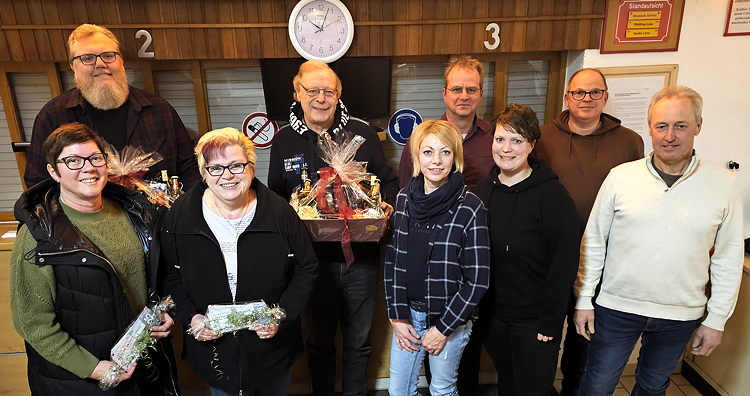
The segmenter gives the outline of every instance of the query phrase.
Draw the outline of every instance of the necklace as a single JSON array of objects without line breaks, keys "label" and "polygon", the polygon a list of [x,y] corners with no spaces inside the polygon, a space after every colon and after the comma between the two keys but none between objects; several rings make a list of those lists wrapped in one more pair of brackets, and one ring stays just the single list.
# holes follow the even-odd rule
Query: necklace
[{"label": "necklace", "polygon": [[237,219],[239,220],[236,225],[231,222],[224,214],[215,200],[214,203],[216,207],[222,217],[226,222],[229,229],[234,233],[235,239],[239,236],[243,230],[242,231],[242,226],[243,220],[247,214],[250,206],[249,204],[245,205],[242,215]]}]

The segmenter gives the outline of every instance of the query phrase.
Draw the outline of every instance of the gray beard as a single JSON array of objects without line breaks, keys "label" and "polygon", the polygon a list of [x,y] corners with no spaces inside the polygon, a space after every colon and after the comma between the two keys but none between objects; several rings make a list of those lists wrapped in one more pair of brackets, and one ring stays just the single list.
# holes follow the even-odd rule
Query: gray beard
[{"label": "gray beard", "polygon": [[109,88],[103,89],[98,89],[94,88],[94,83],[92,79],[85,83],[81,82],[76,75],[76,84],[85,99],[94,107],[101,110],[109,110],[118,108],[124,104],[129,94],[129,88],[126,74],[123,72],[120,77],[113,74],[115,84]]}]

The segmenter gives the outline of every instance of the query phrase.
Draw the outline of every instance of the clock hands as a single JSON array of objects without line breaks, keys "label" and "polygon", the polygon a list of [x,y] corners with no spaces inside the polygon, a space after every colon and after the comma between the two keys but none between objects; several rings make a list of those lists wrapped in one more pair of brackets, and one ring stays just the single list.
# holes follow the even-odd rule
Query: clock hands
[{"label": "clock hands", "polygon": [[316,33],[324,31],[325,27],[326,27],[331,24],[325,25],[325,22],[327,18],[327,14],[328,14],[330,9],[327,9],[325,14],[320,26],[317,26],[316,24],[317,30],[313,33]]}]

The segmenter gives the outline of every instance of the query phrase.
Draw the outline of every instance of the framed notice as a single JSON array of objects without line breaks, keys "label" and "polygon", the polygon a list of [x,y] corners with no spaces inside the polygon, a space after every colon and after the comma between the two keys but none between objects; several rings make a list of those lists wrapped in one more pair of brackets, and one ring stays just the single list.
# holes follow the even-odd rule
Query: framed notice
[{"label": "framed notice", "polygon": [[750,0],[730,0],[729,5],[727,19],[725,29],[724,36],[750,35]]},{"label": "framed notice", "polygon": [[663,51],[676,51],[678,47],[681,25],[684,8],[684,0],[606,0],[605,17],[600,47],[600,53],[650,52]]},{"label": "framed notice", "polygon": [[597,68],[606,76],[609,96],[604,112],[613,115],[622,121],[622,125],[635,131],[641,136],[644,142],[645,154],[652,150],[647,121],[647,113],[651,98],[657,91],[665,87],[676,85],[678,65],[674,64],[666,64],[664,65],[630,66],[624,67],[609,67]]}]

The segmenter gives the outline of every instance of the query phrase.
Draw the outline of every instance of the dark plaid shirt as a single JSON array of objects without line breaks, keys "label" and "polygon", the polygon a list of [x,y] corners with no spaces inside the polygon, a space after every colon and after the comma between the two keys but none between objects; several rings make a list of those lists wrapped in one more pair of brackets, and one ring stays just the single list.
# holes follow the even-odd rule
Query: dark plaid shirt
[{"label": "dark plaid shirt", "polygon": [[[434,326],[443,334],[448,336],[459,326],[471,319],[476,307],[489,287],[490,277],[490,250],[489,231],[487,225],[487,213],[480,199],[465,188],[455,206],[440,219],[431,236],[428,249],[428,275],[426,281],[426,301],[429,326]],[[393,231],[393,237],[387,248],[384,273],[386,301],[389,319],[410,320],[410,312],[407,291],[408,246],[408,201],[406,192],[403,190],[397,195],[395,212],[391,220]]]},{"label": "dark plaid shirt", "polygon": [[[161,170],[165,168],[170,176],[179,176],[185,190],[201,180],[193,150],[193,143],[179,116],[168,102],[154,94],[131,86],[127,102],[128,110],[126,130],[126,141],[128,145],[139,147],[146,152],[158,152],[164,159],[150,168],[147,178],[157,179]],[[51,100],[40,111],[35,120],[31,140],[31,146],[27,152],[27,161],[24,179],[28,187],[49,178],[42,148],[43,142],[56,128],[65,123],[80,122],[95,130],[92,107],[83,97],[78,89],[74,88]]]}]

